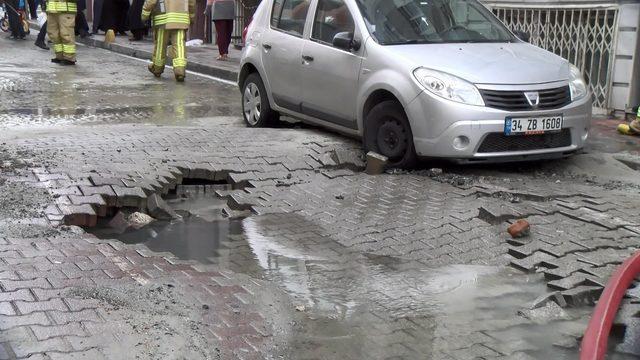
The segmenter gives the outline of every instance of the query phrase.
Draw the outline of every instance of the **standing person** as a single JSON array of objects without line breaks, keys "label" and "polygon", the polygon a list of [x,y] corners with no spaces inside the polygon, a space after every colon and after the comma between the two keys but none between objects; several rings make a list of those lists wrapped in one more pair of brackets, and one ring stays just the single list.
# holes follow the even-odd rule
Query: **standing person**
[{"label": "standing person", "polygon": [[145,0],[142,11],[142,20],[147,21],[151,16],[154,35],[154,49],[152,57],[152,62],[148,67],[149,71],[157,77],[160,77],[165,68],[167,47],[170,39],[172,45],[169,50],[173,58],[172,62],[176,81],[183,82],[185,78],[187,62],[185,41],[188,28],[195,15],[195,0]]},{"label": "standing person", "polygon": [[77,8],[76,0],[49,0],[47,4],[47,33],[53,44],[53,48],[56,56],[50,61],[64,65],[75,65],[76,61],[76,51],[74,31]]},{"label": "standing person", "polygon": [[216,32],[216,39],[219,55],[216,59],[225,61],[228,60],[228,52],[233,32],[233,23],[235,16],[235,0],[207,0],[207,11],[212,8],[212,20],[214,21]]},{"label": "standing person", "polygon": [[9,26],[11,34],[8,39],[13,39],[15,40],[20,39],[24,40],[26,36],[18,11],[20,8],[20,0],[8,0],[5,2],[6,6],[6,10],[8,14]]},{"label": "standing person", "polygon": [[144,4],[144,0],[133,0],[128,14],[129,28],[133,36],[128,40],[133,41],[141,41],[147,32],[148,26],[147,21],[142,21],[142,9]]},{"label": "standing person", "polygon": [[125,31],[127,30],[127,15],[129,7],[129,0],[102,0],[100,3],[100,16],[97,28],[108,34],[107,36],[112,41],[115,34],[126,35]]},{"label": "standing person", "polygon": [[77,0],[77,12],[75,20],[75,28],[74,33],[81,36],[81,38],[85,38],[90,35],[89,31],[89,27],[83,10],[86,10],[86,0]]}]

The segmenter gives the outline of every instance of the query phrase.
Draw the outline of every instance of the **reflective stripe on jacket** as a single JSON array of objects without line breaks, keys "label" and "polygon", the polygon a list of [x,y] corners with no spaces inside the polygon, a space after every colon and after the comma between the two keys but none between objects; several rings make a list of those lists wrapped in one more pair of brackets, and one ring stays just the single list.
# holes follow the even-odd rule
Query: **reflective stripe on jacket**
[{"label": "reflective stripe on jacket", "polygon": [[142,12],[142,20],[145,20],[151,17],[153,26],[165,26],[166,29],[188,29],[191,22],[195,15],[195,0],[145,0]]},{"label": "reflective stripe on jacket", "polygon": [[75,1],[55,0],[48,0],[46,6],[46,13],[77,13],[77,5]]}]

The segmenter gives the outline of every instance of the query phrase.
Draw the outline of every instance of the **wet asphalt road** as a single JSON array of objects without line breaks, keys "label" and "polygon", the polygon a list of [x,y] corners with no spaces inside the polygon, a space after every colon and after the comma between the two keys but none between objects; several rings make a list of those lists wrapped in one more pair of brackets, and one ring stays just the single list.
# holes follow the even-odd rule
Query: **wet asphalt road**
[{"label": "wet asphalt road", "polygon": [[214,81],[209,78],[188,74],[186,84],[179,84],[174,81],[171,69],[167,68],[161,79],[156,79],[147,71],[146,62],[99,49],[78,46],[78,64],[74,67],[63,67],[50,62],[51,53],[35,47],[31,41],[12,41],[2,37],[0,43],[0,126],[14,127],[37,126],[88,125],[127,123],[137,123],[171,125],[191,125],[216,123],[227,124],[238,122],[240,111],[237,87],[229,82]]},{"label": "wet asphalt road", "polygon": [[[362,250],[348,252],[328,236],[311,236],[321,224],[333,228],[312,216],[288,214],[282,217],[253,216],[232,225],[208,224],[189,227],[189,223],[146,229],[151,235],[136,242],[147,242],[150,249],[157,251],[173,251],[176,256],[214,266],[225,274],[222,284],[237,277],[260,284],[260,291],[239,299],[254,306],[269,325],[260,330],[276,344],[285,344],[278,349],[268,348],[262,354],[281,355],[286,358],[339,358],[348,359],[393,357],[421,358],[415,354],[428,354],[434,359],[501,358],[506,354],[524,357],[530,354],[537,358],[572,358],[576,352],[576,340],[583,328],[590,308],[581,308],[536,315],[532,321],[517,313],[547,289],[542,274],[523,274],[504,265],[505,259],[485,265],[467,262],[463,257],[453,257],[446,267],[434,268],[402,258],[414,250],[411,243],[390,245],[393,255],[381,255],[371,248],[377,242],[369,239],[360,245]],[[17,138],[47,137],[43,144],[55,149],[58,133],[85,134],[88,126],[95,127],[97,135],[104,124],[105,135],[117,140],[113,133],[132,127],[111,125],[134,124],[136,128],[152,129],[156,126],[219,127],[242,128],[238,91],[235,85],[190,73],[185,84],[176,84],[169,68],[162,79],[155,79],[146,69],[146,63],[107,51],[79,46],[77,67],[61,67],[48,62],[51,54],[34,47],[30,41],[14,42],[0,38],[0,130]],[[605,175],[634,177],[605,161],[587,157],[551,164],[480,168],[451,168],[475,181],[484,177],[515,179],[531,188],[546,188],[549,183],[571,183],[573,177],[555,177],[567,170],[595,174],[599,166],[614,173]],[[440,183],[407,177],[365,178],[360,174],[354,174],[354,183],[368,184],[380,191],[417,188],[426,183],[432,192],[444,194],[452,189]],[[314,193],[312,179],[307,190],[291,194],[285,193],[287,186],[264,190],[262,201],[279,191],[284,201],[305,203],[305,196],[319,197],[332,191],[333,183],[319,175],[322,186]],[[170,241],[174,237],[197,237],[200,242],[210,233],[217,234],[215,243],[177,250]],[[91,149],[91,144],[80,136],[67,136],[60,144],[67,145],[78,160],[77,149]],[[372,195],[371,207],[380,212],[402,196],[385,196],[379,204]],[[164,151],[178,154],[185,135],[179,135]],[[353,144],[352,140],[332,135],[316,142]],[[416,209],[425,213],[438,207],[445,213],[453,210],[437,203]],[[224,307],[236,310],[238,299],[225,299]],[[315,146],[293,138],[290,147]],[[324,137],[322,129],[296,135]],[[202,153],[213,159],[217,153],[203,147]],[[368,189],[356,188],[358,197],[367,197]],[[31,199],[22,210],[36,206],[38,201]],[[296,229],[312,229],[296,238]],[[316,173],[310,172],[293,175],[312,178]],[[395,229],[377,229],[374,234],[384,234]],[[478,203],[479,199],[471,197],[460,201]],[[250,131],[227,133],[251,136]],[[163,133],[169,139],[173,127]],[[89,165],[98,162],[87,155]],[[100,150],[108,149],[108,145],[99,143]],[[295,160],[297,151],[286,155]],[[271,142],[279,142],[275,131]],[[472,244],[473,239],[457,246]],[[251,166],[251,158],[243,162]],[[195,316],[191,306],[189,316]]]}]

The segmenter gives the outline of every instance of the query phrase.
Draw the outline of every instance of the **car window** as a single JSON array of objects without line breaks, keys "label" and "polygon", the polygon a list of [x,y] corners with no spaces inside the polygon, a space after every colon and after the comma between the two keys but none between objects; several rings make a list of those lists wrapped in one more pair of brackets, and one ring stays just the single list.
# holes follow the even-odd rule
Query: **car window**
[{"label": "car window", "polygon": [[271,18],[271,26],[297,36],[302,36],[310,2],[309,0],[274,0]]},{"label": "car window", "polygon": [[334,36],[338,33],[343,32],[348,32],[353,34],[355,29],[354,21],[344,0],[319,0],[318,5],[314,19],[313,28],[311,38],[327,44],[332,44]]}]

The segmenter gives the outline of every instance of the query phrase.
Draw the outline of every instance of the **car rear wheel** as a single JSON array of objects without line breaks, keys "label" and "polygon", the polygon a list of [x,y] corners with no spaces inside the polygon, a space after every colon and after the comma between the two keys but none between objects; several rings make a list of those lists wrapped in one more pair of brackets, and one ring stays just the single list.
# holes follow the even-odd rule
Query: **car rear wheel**
[{"label": "car rear wheel", "polygon": [[401,105],[394,101],[384,101],[371,109],[365,120],[364,144],[366,151],[374,151],[389,158],[389,166],[399,168],[410,168],[415,165],[417,158],[415,150],[411,128],[406,115]]},{"label": "car rear wheel", "polygon": [[242,107],[244,119],[248,127],[265,127],[274,125],[279,119],[279,114],[275,111],[271,109],[270,105],[263,82],[258,73],[251,73],[244,82],[242,93]]}]

